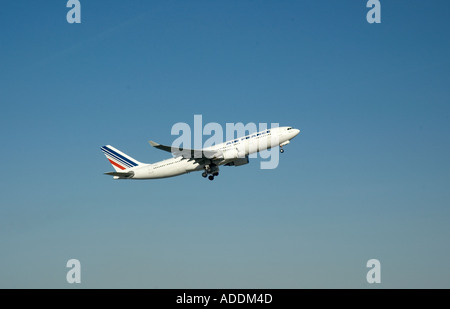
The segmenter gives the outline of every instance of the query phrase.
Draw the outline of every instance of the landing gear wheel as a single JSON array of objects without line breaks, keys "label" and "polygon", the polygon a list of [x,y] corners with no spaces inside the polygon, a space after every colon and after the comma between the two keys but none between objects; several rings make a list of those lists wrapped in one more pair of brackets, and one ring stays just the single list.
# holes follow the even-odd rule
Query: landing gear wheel
[{"label": "landing gear wheel", "polygon": [[280,148],[280,153],[284,153],[284,149]]},{"label": "landing gear wheel", "polygon": [[215,172],[214,174],[213,172],[213,176],[218,176],[219,174],[219,172]]},{"label": "landing gear wheel", "polygon": [[202,175],[202,177],[206,178],[207,177],[207,173],[205,172],[203,172]]},{"label": "landing gear wheel", "polygon": [[213,179],[214,181],[214,176],[212,175],[211,175],[207,178],[212,181]]}]

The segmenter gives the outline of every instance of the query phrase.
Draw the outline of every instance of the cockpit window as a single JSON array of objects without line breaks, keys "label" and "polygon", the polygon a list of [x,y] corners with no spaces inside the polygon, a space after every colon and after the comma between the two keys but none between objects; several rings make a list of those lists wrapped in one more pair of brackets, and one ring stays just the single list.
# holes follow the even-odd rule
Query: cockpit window
[{"label": "cockpit window", "polygon": [[292,128],[293,127],[289,127],[288,129],[287,127],[287,130],[291,130]]}]

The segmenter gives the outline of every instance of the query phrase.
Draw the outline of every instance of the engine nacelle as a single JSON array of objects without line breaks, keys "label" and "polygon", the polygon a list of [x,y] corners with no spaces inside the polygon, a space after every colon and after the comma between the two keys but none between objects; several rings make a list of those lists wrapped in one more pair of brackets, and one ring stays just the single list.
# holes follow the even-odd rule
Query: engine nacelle
[{"label": "engine nacelle", "polygon": [[224,152],[223,155],[224,160],[228,160],[238,158],[238,153],[237,149],[233,148],[234,149],[230,149]]},{"label": "engine nacelle", "polygon": [[245,153],[244,151],[240,151],[236,148],[231,148],[233,149],[229,149],[223,152],[223,159],[226,160],[238,159],[245,158]]},{"label": "engine nacelle", "polygon": [[233,161],[226,164],[226,166],[239,166],[244,165],[249,163],[249,159],[248,156],[243,157],[245,158],[238,158],[234,160]]}]

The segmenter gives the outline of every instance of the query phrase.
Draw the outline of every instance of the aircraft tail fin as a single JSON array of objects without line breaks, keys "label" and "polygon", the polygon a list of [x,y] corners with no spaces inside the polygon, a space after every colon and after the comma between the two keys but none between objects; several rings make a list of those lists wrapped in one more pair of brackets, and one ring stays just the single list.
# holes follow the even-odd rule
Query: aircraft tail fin
[{"label": "aircraft tail fin", "polygon": [[106,146],[101,147],[101,149],[107,158],[114,168],[116,172],[121,172],[127,169],[129,169],[143,164],[122,152],[110,145],[106,145]]}]

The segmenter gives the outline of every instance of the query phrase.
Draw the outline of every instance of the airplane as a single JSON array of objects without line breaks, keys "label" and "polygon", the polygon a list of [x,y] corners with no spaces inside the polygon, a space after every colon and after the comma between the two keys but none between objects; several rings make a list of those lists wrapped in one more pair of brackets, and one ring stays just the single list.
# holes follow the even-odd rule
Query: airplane
[{"label": "airplane", "polygon": [[103,146],[101,149],[115,170],[115,172],[103,173],[111,176],[115,179],[157,179],[177,176],[195,171],[203,171],[202,176],[212,181],[215,177],[219,175],[219,166],[223,165],[228,166],[240,166],[249,163],[249,154],[269,149],[273,147],[279,146],[282,154],[284,151],[283,146],[289,144],[291,140],[300,133],[300,130],[289,127],[278,127],[265,130],[219,144],[198,150],[192,149],[174,147],[162,145],[153,141],[149,141],[150,145],[158,149],[172,153],[174,157],[158,162],[150,164],[140,162],[122,152],[110,145]]}]

